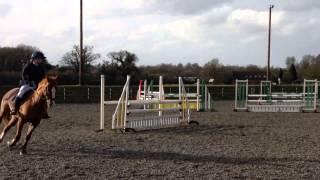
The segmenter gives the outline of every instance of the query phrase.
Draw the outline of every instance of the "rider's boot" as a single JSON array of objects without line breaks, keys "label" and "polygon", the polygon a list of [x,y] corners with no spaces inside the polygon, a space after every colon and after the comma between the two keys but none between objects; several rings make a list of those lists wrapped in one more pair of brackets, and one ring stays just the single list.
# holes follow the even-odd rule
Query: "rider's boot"
[{"label": "rider's boot", "polygon": [[11,109],[10,115],[16,115],[17,113],[17,111],[19,111],[20,106],[22,102],[22,98],[21,98],[17,96],[14,101],[14,105],[12,111]]}]

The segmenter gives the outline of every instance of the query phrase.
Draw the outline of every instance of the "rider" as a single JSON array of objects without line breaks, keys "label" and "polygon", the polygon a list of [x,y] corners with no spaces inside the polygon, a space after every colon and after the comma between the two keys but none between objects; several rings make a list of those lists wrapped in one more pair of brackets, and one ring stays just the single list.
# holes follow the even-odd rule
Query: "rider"
[{"label": "rider", "polygon": [[[30,64],[29,62],[26,66],[24,66],[22,73],[22,80],[20,83],[21,87],[20,85],[19,91],[15,99],[13,108],[10,114],[15,115],[19,109],[20,106],[26,93],[37,88],[39,82],[45,77],[45,73],[44,69],[40,66],[45,60],[46,58],[44,54],[40,51],[35,51],[31,56]],[[45,114],[44,112],[43,118],[49,118],[48,114],[47,113],[47,108],[45,108]]]}]

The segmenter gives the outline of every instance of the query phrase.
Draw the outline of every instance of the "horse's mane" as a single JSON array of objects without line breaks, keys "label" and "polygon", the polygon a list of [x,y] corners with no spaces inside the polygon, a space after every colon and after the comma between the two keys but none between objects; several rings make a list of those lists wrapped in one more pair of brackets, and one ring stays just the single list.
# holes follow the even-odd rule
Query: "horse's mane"
[{"label": "horse's mane", "polygon": [[56,82],[57,76],[54,76],[49,75],[45,76],[38,84],[38,88],[36,89],[40,89],[44,87],[47,87],[49,83],[53,85],[54,86],[56,86]]},{"label": "horse's mane", "polygon": [[48,81],[47,77],[43,78],[38,84],[38,88],[36,89],[40,89],[44,87],[48,86]]}]

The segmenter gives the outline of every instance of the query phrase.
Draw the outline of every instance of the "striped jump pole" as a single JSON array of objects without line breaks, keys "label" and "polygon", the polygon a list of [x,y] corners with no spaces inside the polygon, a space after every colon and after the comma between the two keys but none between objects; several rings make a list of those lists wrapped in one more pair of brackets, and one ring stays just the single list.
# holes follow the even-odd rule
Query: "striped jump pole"
[{"label": "striped jump pole", "polygon": [[235,88],[235,111],[247,111],[248,92],[248,80],[238,80],[237,78]]},{"label": "striped jump pole", "polygon": [[260,94],[263,95],[267,95],[261,99],[265,100],[271,100],[271,91],[272,93],[271,86],[271,81],[261,81],[260,86]]},{"label": "striped jump pole", "polygon": [[318,85],[318,81],[316,80],[306,80],[305,78],[304,83],[303,93],[304,99],[304,103],[303,112],[316,112],[317,108],[317,103]]}]

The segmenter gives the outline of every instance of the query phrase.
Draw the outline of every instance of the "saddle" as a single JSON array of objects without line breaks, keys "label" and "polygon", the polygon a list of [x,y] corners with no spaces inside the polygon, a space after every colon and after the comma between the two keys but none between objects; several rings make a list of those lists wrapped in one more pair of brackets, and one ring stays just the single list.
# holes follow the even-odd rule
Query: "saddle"
[{"label": "saddle", "polygon": [[[17,91],[14,96],[13,96],[9,99],[8,99],[10,110],[12,110],[14,108],[15,100],[17,96],[18,91]],[[31,93],[35,90],[31,90],[31,89],[27,91],[23,94],[23,95],[21,99],[21,104],[22,104],[26,101],[28,96],[32,94]]]}]

